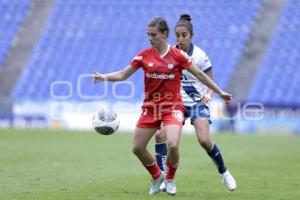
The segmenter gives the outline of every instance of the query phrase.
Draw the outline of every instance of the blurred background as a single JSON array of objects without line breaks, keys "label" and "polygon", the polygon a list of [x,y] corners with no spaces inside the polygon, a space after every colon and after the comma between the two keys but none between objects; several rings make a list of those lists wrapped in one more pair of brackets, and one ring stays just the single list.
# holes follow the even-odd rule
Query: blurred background
[{"label": "blurred background", "polygon": [[[171,31],[169,42],[175,45],[174,27],[181,13],[191,14],[194,27],[194,43],[206,51],[212,62],[215,81],[223,88],[233,93],[235,98],[231,104],[225,105],[215,96],[211,103],[213,123],[211,127],[213,132],[232,132],[242,134],[271,134],[275,133],[292,134],[300,134],[300,0],[174,0],[114,0],[110,1],[98,0],[0,0],[0,131],[9,128],[91,130],[91,122],[92,114],[104,106],[113,109],[119,114],[121,121],[120,130],[133,130],[139,116],[143,93],[143,72],[140,70],[126,81],[118,83],[105,83],[94,85],[91,79],[92,71],[98,71],[104,73],[123,69],[140,50],[149,46],[146,33],[146,26],[153,16],[161,16],[168,21]],[[185,126],[185,133],[193,132],[192,126]]]}]

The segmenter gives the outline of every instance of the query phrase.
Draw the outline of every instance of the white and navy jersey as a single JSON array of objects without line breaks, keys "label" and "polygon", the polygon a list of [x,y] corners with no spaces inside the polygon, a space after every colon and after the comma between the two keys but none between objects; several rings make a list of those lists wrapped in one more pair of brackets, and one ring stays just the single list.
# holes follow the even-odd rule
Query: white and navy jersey
[{"label": "white and navy jersey", "polygon": [[[200,101],[203,96],[206,95],[207,91],[207,86],[200,82],[196,77],[186,70],[183,70],[181,80],[181,94],[183,102],[185,106],[191,106],[195,105],[198,101]],[[204,51],[197,46],[191,44],[188,54],[190,57],[194,65],[198,67],[201,71],[207,72],[211,70],[212,66],[210,60]]]}]

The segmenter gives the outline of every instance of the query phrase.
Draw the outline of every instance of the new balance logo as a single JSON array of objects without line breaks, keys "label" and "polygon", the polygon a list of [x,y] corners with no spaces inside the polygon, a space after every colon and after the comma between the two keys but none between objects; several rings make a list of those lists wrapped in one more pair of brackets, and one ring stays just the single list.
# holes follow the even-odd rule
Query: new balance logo
[{"label": "new balance logo", "polygon": [[141,56],[136,56],[132,59],[135,60],[139,61],[143,59],[143,57]]}]

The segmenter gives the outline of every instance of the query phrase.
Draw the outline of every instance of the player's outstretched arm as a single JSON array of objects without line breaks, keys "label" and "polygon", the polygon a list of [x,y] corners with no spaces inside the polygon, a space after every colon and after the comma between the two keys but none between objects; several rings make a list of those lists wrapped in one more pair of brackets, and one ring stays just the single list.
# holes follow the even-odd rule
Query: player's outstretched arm
[{"label": "player's outstretched arm", "polygon": [[[209,102],[211,99],[214,92],[212,89],[208,88],[207,91],[207,93],[202,97],[201,102],[205,104]],[[213,78],[213,74],[211,69],[210,71],[204,73],[212,80],[214,80]]]},{"label": "player's outstretched arm", "polygon": [[106,74],[102,74],[98,72],[94,72],[92,77],[95,84],[96,83],[103,81],[111,81],[113,82],[122,81],[126,79],[132,75],[137,69],[138,68],[135,68],[130,65],[123,69],[123,70]]},{"label": "player's outstretched arm", "polygon": [[227,101],[231,101],[232,97],[232,95],[224,91],[220,88],[219,87],[213,80],[209,78],[206,74],[193,64],[187,69],[191,73],[198,78],[198,80],[205,84],[208,87],[218,94],[223,100],[227,102]]}]

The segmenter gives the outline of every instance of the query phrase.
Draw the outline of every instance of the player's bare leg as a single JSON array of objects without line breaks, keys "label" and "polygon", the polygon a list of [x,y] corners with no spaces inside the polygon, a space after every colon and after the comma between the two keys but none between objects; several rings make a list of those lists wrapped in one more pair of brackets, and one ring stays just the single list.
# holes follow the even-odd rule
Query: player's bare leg
[{"label": "player's bare leg", "polygon": [[236,182],[232,175],[230,173],[226,168],[221,154],[219,149],[218,148],[210,138],[209,133],[209,123],[207,119],[203,119],[197,118],[193,123],[196,130],[198,141],[201,146],[207,151],[207,153],[211,158],[218,169],[218,171],[222,178],[222,180],[224,184],[228,190],[232,191],[236,189]]},{"label": "player's bare leg", "polygon": [[133,152],[138,158],[150,174],[152,177],[152,184],[149,191],[149,194],[152,195],[157,193],[160,192],[160,186],[161,184],[164,180],[164,174],[160,169],[157,164],[156,161],[146,148],[148,143],[155,132],[157,130],[155,129],[136,128],[135,130],[133,142]]},{"label": "player's bare leg", "polygon": [[142,163],[143,165],[147,165],[152,164],[155,160],[152,155],[151,155],[147,149],[147,146],[151,138],[154,134],[156,130],[156,129],[137,128],[136,127],[134,134],[132,151],[138,158]]},{"label": "player's bare leg", "polygon": [[167,161],[167,172],[165,180],[166,192],[171,195],[175,195],[177,191],[176,186],[174,180],[175,174],[178,167],[179,159],[179,145],[181,133],[181,126],[175,125],[169,125],[164,127],[164,131],[166,132],[167,136],[167,144],[168,148]]},{"label": "player's bare leg", "polygon": [[197,136],[198,141],[201,146],[208,152],[211,150],[214,144],[210,137],[209,132],[209,123],[207,119],[202,119],[198,118],[192,122],[195,128]]}]

